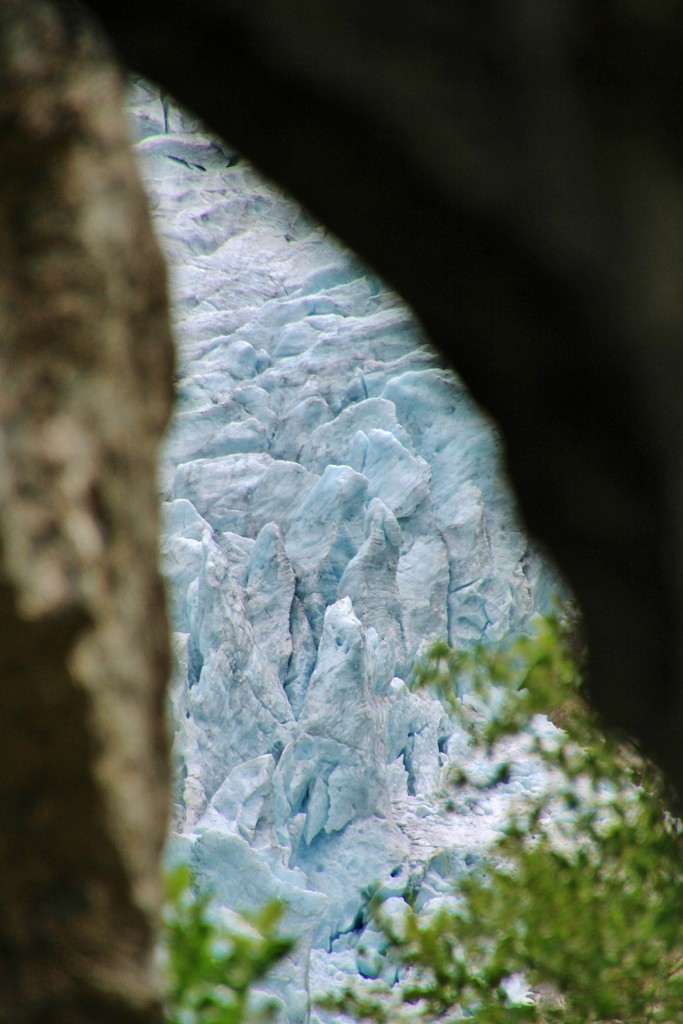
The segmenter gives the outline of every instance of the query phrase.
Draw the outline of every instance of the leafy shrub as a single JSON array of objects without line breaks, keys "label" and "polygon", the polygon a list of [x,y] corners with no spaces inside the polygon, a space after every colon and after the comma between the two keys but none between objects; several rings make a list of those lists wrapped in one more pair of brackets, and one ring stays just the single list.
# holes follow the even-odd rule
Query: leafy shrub
[{"label": "leafy shrub", "polygon": [[163,922],[161,957],[167,982],[166,1018],[169,1024],[257,1024],[272,1020],[275,1009],[274,1001],[262,1000],[259,1007],[252,989],[281,958],[293,948],[294,942],[278,935],[277,928],[284,910],[283,903],[272,901],[255,914],[234,915],[234,925],[223,925],[212,910],[210,892],[199,892],[191,870],[183,864],[170,872],[166,881],[166,905]]},{"label": "leafy shrub", "polygon": [[[683,1021],[683,876],[679,822],[666,812],[662,782],[656,770],[630,745],[605,734],[581,694],[581,669],[572,647],[577,632],[566,619],[538,619],[532,632],[496,647],[459,653],[437,643],[416,671],[417,685],[436,687],[491,769],[479,787],[495,787],[508,779],[513,766],[505,760],[505,737],[525,733],[532,753],[546,764],[555,783],[543,794],[516,806],[501,838],[492,846],[486,867],[457,882],[453,897],[434,912],[408,909],[399,924],[383,915],[380,903],[373,912],[399,971],[397,984],[365,983],[323,1003],[356,1018],[391,1024],[407,1021],[456,1022],[466,1018],[474,1024],[621,1022],[625,1024],[675,1024]],[[548,715],[562,731],[537,728],[539,712]],[[451,791],[474,783],[462,770],[451,781]]]}]

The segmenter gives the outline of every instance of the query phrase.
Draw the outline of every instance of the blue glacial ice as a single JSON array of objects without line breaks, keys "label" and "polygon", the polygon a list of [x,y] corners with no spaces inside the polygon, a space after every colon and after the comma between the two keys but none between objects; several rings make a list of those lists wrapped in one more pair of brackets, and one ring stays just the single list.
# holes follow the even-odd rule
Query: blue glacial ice
[{"label": "blue glacial ice", "polygon": [[430,351],[406,308],[384,284],[293,202],[146,83],[137,81],[130,92],[131,126],[159,232],[170,267],[179,367],[177,409],[158,471],[166,518],[162,547],[174,632],[176,667],[171,692],[176,786],[170,858],[186,857],[215,892],[226,916],[277,895],[289,904],[284,927],[300,938],[294,954],[280,965],[266,985],[280,1000],[280,1024],[326,1024],[325,1013],[310,1009],[309,994],[388,970],[380,939],[367,919],[367,893],[376,882],[399,914],[408,886],[425,908],[448,898],[450,879],[473,866],[499,830],[514,791],[543,787],[543,773],[520,749],[510,784],[487,793],[471,793],[454,812],[444,810],[439,794],[447,768],[470,758],[467,742],[436,698],[406,685],[413,659],[434,639],[446,637],[457,647],[519,631],[555,589],[554,576],[528,544],[504,480],[498,434],[455,375]]}]

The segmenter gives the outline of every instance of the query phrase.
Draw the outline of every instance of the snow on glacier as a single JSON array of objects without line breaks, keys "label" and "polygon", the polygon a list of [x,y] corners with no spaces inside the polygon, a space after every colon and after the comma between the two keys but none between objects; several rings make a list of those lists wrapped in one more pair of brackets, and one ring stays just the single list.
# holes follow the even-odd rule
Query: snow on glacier
[{"label": "snow on glacier", "polygon": [[379,937],[367,919],[367,893],[377,883],[395,911],[409,888],[422,906],[448,898],[450,879],[474,866],[499,829],[515,792],[544,786],[543,774],[520,753],[510,783],[488,793],[465,793],[446,811],[440,795],[447,767],[468,758],[468,744],[437,699],[406,686],[413,660],[434,639],[447,637],[456,647],[518,631],[554,589],[554,577],[528,545],[503,478],[498,436],[455,375],[429,350],[409,312],[381,281],[275,186],[264,182],[249,165],[143,81],[131,88],[131,124],[156,223],[169,262],[178,353],[177,410],[159,466],[165,525],[161,546],[174,631],[176,669],[171,693],[176,773],[175,828],[168,856],[188,858],[228,914],[279,896],[289,905],[283,926],[300,939],[293,954],[278,966],[267,986],[281,999],[281,1022],[328,1021],[324,1013],[310,1009],[309,996],[353,976],[374,976],[388,969]]}]

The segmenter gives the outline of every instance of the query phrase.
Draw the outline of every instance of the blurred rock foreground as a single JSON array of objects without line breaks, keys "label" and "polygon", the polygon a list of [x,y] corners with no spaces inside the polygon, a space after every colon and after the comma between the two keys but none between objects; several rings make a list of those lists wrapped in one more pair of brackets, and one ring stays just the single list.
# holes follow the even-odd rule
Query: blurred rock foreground
[{"label": "blurred rock foreground", "polygon": [[8,1024],[109,1022],[131,1024],[161,1020],[151,959],[153,928],[159,897],[159,858],[167,827],[167,748],[163,715],[168,666],[167,622],[157,557],[159,523],[155,479],[159,442],[172,408],[172,352],[163,261],[149,225],[147,203],[129,147],[122,111],[122,80],[101,43],[44,4],[0,3],[0,270],[0,663],[0,1020]]}]

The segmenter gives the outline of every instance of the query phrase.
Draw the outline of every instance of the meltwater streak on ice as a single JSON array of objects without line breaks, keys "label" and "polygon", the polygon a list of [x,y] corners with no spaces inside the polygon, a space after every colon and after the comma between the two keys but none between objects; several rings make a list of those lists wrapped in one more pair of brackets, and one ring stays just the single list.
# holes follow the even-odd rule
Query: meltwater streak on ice
[{"label": "meltwater streak on ice", "polygon": [[537,766],[518,751],[516,775],[494,793],[467,794],[456,812],[444,813],[439,796],[445,768],[468,757],[466,738],[453,727],[438,699],[410,692],[404,681],[415,657],[430,641],[447,636],[455,647],[516,631],[551,593],[553,577],[528,548],[502,477],[497,435],[453,373],[440,367],[404,306],[374,275],[274,186],[264,183],[249,166],[140,81],[131,91],[132,125],[160,236],[170,265],[179,358],[177,411],[159,469],[167,527],[161,546],[172,608],[177,667],[172,689],[177,829],[170,856],[189,858],[226,908],[254,908],[275,895],[289,903],[284,927],[300,937],[295,954],[278,968],[268,986],[282,1001],[280,1021],[295,1024],[309,1020],[309,992],[388,969],[364,915],[368,888],[378,881],[398,914],[407,887],[418,891],[418,907],[449,897],[449,878],[471,867],[499,828],[512,793],[545,785]]}]

